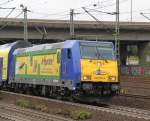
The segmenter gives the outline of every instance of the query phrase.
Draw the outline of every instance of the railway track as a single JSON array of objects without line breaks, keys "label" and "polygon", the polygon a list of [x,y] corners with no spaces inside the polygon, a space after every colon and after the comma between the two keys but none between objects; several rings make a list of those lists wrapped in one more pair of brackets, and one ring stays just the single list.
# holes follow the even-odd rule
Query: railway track
[{"label": "railway track", "polygon": [[141,95],[131,94],[119,94],[119,96],[123,97],[127,97],[137,99],[143,99],[150,100],[150,96]]},{"label": "railway track", "polygon": [[[45,98],[41,97],[32,96],[26,95],[15,93],[10,92],[2,91],[4,93],[8,93],[14,95],[26,97],[30,98],[34,98],[38,100],[38,99],[48,101],[57,103],[61,103],[63,105],[68,105],[69,108],[69,104],[71,106],[75,106],[83,108],[86,108],[91,110],[95,110],[97,111],[110,113],[124,116],[140,119],[146,120],[150,120],[150,111],[141,109],[131,108],[122,106],[110,105],[109,105],[105,107],[95,106],[84,104],[70,102],[58,100]],[[27,109],[20,109],[21,113],[27,115],[28,113]],[[16,110],[18,109],[16,108],[12,108],[11,110],[17,111]],[[32,116],[36,115],[35,116],[35,118],[37,114],[39,115],[38,111],[37,113]],[[47,115],[43,114],[40,116],[44,115],[44,117],[47,117]],[[6,105],[6,108],[8,108],[10,107]],[[0,104],[0,107],[4,105]],[[13,105],[11,106],[13,107]],[[37,119],[36,121],[38,121]],[[43,119],[42,121],[44,121]],[[63,121],[65,121],[64,119]]]},{"label": "railway track", "polygon": [[133,115],[131,116],[135,115],[133,116],[137,118],[142,118],[146,120],[150,120],[150,111],[141,109],[132,108],[121,106],[117,106],[113,105],[115,106],[110,106],[109,109],[115,110],[115,109],[121,112],[125,112],[126,114],[126,115],[130,116]]},{"label": "railway track", "polygon": [[16,107],[16,106],[12,104],[10,104],[2,103],[1,101],[0,106],[0,117],[4,118],[10,121],[72,121],[74,120],[64,118],[62,117],[57,116],[53,115],[47,114],[33,110],[21,108],[20,107]]},{"label": "railway track", "polygon": [[122,76],[121,78],[120,85],[123,92],[124,93],[119,95],[122,97],[132,98],[135,99],[150,100],[150,77],[146,77],[138,76],[134,77],[130,76]]},{"label": "railway track", "polygon": [[0,121],[13,121],[2,117],[0,117]]}]

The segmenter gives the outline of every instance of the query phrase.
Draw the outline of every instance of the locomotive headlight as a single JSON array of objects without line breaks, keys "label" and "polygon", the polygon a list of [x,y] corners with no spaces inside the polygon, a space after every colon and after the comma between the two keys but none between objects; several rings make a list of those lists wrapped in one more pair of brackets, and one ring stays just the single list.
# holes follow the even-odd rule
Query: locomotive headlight
[{"label": "locomotive headlight", "polygon": [[83,79],[86,80],[88,79],[87,76],[84,76]]},{"label": "locomotive headlight", "polygon": [[88,75],[84,75],[86,76],[83,76],[83,80],[90,80],[91,78],[92,77]]},{"label": "locomotive headlight", "polygon": [[116,77],[114,76],[109,76],[109,78],[111,81],[115,81],[116,79]]}]

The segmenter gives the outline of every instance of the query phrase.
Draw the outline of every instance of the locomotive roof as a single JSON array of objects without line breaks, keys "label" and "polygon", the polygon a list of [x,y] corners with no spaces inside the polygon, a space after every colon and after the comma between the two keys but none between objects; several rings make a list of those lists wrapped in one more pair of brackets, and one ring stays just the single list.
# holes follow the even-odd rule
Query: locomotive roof
[{"label": "locomotive roof", "polygon": [[107,47],[113,47],[113,43],[111,42],[97,41],[87,41],[83,40],[82,42],[80,39],[80,45],[90,46],[88,45],[93,46]]},{"label": "locomotive roof", "polygon": [[51,49],[54,49],[61,48],[59,49],[64,48],[70,48],[77,42],[78,42],[82,45],[86,45],[89,46],[87,45],[96,46],[94,45],[103,46],[111,47],[113,46],[112,42],[102,42],[102,41],[100,42],[94,41],[78,40],[67,40],[64,42],[55,43],[47,44],[33,45],[32,47],[20,48],[15,50],[14,54],[18,54],[25,53],[33,51],[39,51]]},{"label": "locomotive roof", "polygon": [[11,43],[0,45],[0,50],[1,50],[12,47],[16,42],[12,42],[14,43]]},{"label": "locomotive roof", "polygon": [[61,43],[56,43],[46,44],[34,45],[31,47],[24,48],[20,48],[15,50],[14,54],[24,53],[34,51],[38,51],[50,49],[62,48],[64,44],[64,42],[59,42]]},{"label": "locomotive roof", "polygon": [[26,46],[31,46],[30,42],[21,40],[19,40],[17,41],[12,43],[8,43],[6,44],[0,45],[0,50],[8,49],[9,50],[15,46],[17,46],[18,47],[24,45],[22,46],[28,45]]},{"label": "locomotive roof", "polygon": [[55,49],[56,48],[62,48],[64,44],[64,42],[60,42],[62,43],[57,43],[47,44],[35,45],[31,47],[25,48],[27,52],[30,51],[36,51],[41,50],[45,50],[53,48]]}]

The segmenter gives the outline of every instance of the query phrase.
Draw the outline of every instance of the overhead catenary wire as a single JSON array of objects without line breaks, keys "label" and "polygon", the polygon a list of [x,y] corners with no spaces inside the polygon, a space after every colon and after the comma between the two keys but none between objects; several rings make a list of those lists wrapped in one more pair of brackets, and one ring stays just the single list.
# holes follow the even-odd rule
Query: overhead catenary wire
[{"label": "overhead catenary wire", "polygon": [[[63,11],[55,13],[49,13],[39,12],[35,11],[37,12],[31,10],[32,15],[33,14],[37,14],[40,15],[41,14],[43,19],[44,18],[51,16],[58,16],[58,15],[62,17],[57,17],[54,19],[60,19],[58,18],[62,19],[67,18],[67,16],[66,18],[67,14],[63,14],[67,12],[68,14],[68,11]],[[87,5],[83,6],[85,7],[89,7],[95,5],[93,4],[89,4]],[[74,8],[75,11],[81,10],[81,7],[76,7],[78,8]],[[105,3],[108,1],[104,0],[106,1],[101,1]],[[84,12],[81,13],[80,11],[80,14],[85,14],[85,12],[83,13]],[[127,0],[123,0],[121,1],[125,1]],[[111,1],[113,0],[108,0]],[[45,14],[44,16],[42,15]]]},{"label": "overhead catenary wire", "polygon": [[89,9],[90,12],[94,12],[92,11],[103,13],[111,15],[116,15],[116,12],[108,12],[102,11],[95,9]]},{"label": "overhead catenary wire", "polygon": [[[50,13],[39,12],[31,11],[31,13],[35,14],[39,14],[37,15],[42,14],[40,15],[46,14],[43,16],[41,16],[45,18],[49,16],[59,16],[57,15],[61,16],[65,16],[63,17],[57,17],[58,19],[61,18],[66,18],[65,15],[67,16],[68,15],[63,13],[68,13],[67,9],[66,11],[56,12],[57,13],[52,13],[48,14]],[[5,1],[5,3],[8,3],[13,1],[15,0],[9,0]],[[89,7],[94,5],[92,4],[87,4],[89,5],[85,5],[85,7]],[[80,10],[82,8],[80,7],[74,9],[76,12],[76,10]],[[0,7],[0,8],[5,9],[13,9],[11,8],[4,8]],[[22,10],[20,9],[15,9],[18,10]],[[107,0],[103,1],[103,2],[107,2],[105,1]],[[85,14],[83,13],[82,13],[80,14]],[[3,4],[3,3],[2,2],[2,4]],[[0,5],[1,5],[1,4],[0,3]]]},{"label": "overhead catenary wire", "polygon": [[[4,25],[0,27],[0,30],[4,29],[10,22],[9,20],[9,22],[5,22],[5,24]],[[22,10],[18,15],[13,18],[18,18],[23,12]],[[2,40],[0,40],[1,42],[6,43],[8,43]]]},{"label": "overhead catenary wire", "polygon": [[145,15],[145,14],[141,12],[140,14],[144,17],[150,21],[150,18]]},{"label": "overhead catenary wire", "polygon": [[[107,12],[107,11],[103,11],[98,9],[94,9],[92,8],[92,9],[88,8],[89,12],[93,13],[92,12],[95,12],[94,15],[100,15],[101,14],[101,15],[114,15],[115,14],[115,12]],[[144,11],[150,11],[150,9],[136,9],[132,11],[132,13],[137,13],[138,14],[141,13],[143,10],[144,14],[150,14],[150,12],[148,12],[146,13],[146,12],[144,12]],[[131,11],[124,11],[119,13],[119,15],[121,16],[121,15],[124,15],[124,14],[131,14]],[[129,18],[126,18],[126,21],[129,21]],[[97,14],[96,13],[97,13]],[[121,17],[122,18],[122,17]],[[135,18],[135,17],[134,17]],[[123,20],[123,19],[122,20]]]},{"label": "overhead catenary wire", "polygon": [[24,13],[23,12],[22,10],[17,16],[14,17],[17,18]]},{"label": "overhead catenary wire", "polygon": [[110,30],[110,26],[108,29],[107,25],[106,25],[101,21],[98,19],[87,10],[85,9],[87,8],[83,7],[81,8],[94,19],[96,20],[96,23],[97,21],[100,25],[104,25],[103,26],[106,30],[108,33],[112,33],[112,35],[114,35],[113,32],[114,32],[111,28]]},{"label": "overhead catenary wire", "polygon": [[0,5],[4,5],[9,3],[15,0],[8,0],[2,3],[0,3]]},{"label": "overhead catenary wire", "polygon": [[[9,17],[15,9],[16,8],[12,8],[12,10],[7,14],[9,15],[6,15],[4,19]],[[0,9],[1,9],[1,8],[0,7]]]},{"label": "overhead catenary wire", "polygon": [[[114,1],[113,3],[105,5],[103,5],[96,8],[103,8],[115,6],[116,4]],[[120,4],[121,4],[128,1],[129,0],[120,0]]]},{"label": "overhead catenary wire", "polygon": [[[68,11],[59,12],[53,13],[49,13],[39,12],[31,11],[32,14],[42,15],[42,18],[45,18],[51,16],[59,16],[61,17],[57,17],[53,19],[62,19],[60,18],[64,19],[62,18],[67,18],[68,14],[67,15]],[[96,9],[92,9],[88,11],[93,12],[98,12],[104,14],[110,14],[108,13],[112,14],[111,13],[113,14],[113,12],[109,12],[103,11],[98,10],[98,8]],[[142,11],[146,11],[150,10],[150,9],[141,9],[137,10],[133,10],[133,13],[138,13]],[[125,11],[123,12],[118,13],[121,15],[124,14],[129,14],[132,12],[128,11]],[[80,9],[78,8],[73,10],[77,11],[81,9],[80,7]],[[85,14],[85,12],[80,12],[80,14]],[[17,9],[15,10],[19,10],[21,9]],[[94,4],[89,4],[92,5]]]},{"label": "overhead catenary wire", "polygon": [[[9,20],[7,23],[6,21],[4,25],[3,23],[3,26],[0,27],[0,30],[4,29],[10,22]],[[18,15],[13,18],[18,18],[22,13],[23,15],[23,11],[21,11]],[[1,22],[2,22],[2,21],[1,20]]]},{"label": "overhead catenary wire", "polygon": [[[7,16],[6,14],[6,17],[4,19],[8,18],[12,13],[15,9],[16,8],[4,8],[0,7],[0,9],[11,9],[11,10],[8,14]],[[6,24],[2,26],[1,25],[0,30],[4,28],[6,25]],[[6,43],[5,41],[1,40],[0,39],[1,42]],[[7,3],[9,2],[9,0],[6,2],[4,3]],[[0,4],[1,5],[5,4],[3,3],[4,4]],[[3,20],[2,18],[1,21]],[[10,0],[12,1],[14,0]]]},{"label": "overhead catenary wire", "polygon": [[[54,17],[54,19],[60,19],[58,18],[63,19],[67,18],[67,15],[65,13],[69,12],[66,10],[67,11],[62,11],[54,13],[48,13],[33,11],[32,9],[31,13],[34,14],[41,15],[42,17],[40,18],[46,18],[50,16],[60,16],[58,17]],[[99,8],[102,8],[109,7],[110,3],[111,5],[114,0],[100,0],[96,2],[98,8],[99,5],[103,5]],[[120,16],[122,14],[130,14],[130,11],[126,11],[124,12],[120,12]],[[76,7],[78,8],[74,8],[75,11],[81,10],[81,7]],[[105,11],[102,11],[98,10],[97,8],[97,13],[99,11],[99,13],[102,12],[100,13],[105,14]],[[91,4],[85,5],[85,7],[89,6],[90,7],[91,5],[91,8],[94,4],[93,3]],[[120,0],[120,3],[123,3],[128,0]],[[8,2],[8,3],[12,1],[15,1],[13,0],[7,0],[4,2]],[[135,10],[134,10],[133,13],[137,13],[135,12],[139,13],[137,12],[141,10]],[[145,9],[143,10],[142,11],[150,10],[150,9]],[[89,12],[96,12],[96,10],[94,11],[95,10],[91,11]],[[107,3],[105,4],[100,4],[102,3]],[[21,10],[19,9],[14,9],[17,10]],[[84,14],[86,13],[82,13],[80,14]],[[112,4],[115,5],[115,3]],[[108,13],[107,11],[106,13]],[[111,14],[111,11],[110,12]]]},{"label": "overhead catenary wire", "polygon": [[[131,11],[134,13],[141,13],[143,11],[150,11],[150,9],[138,9],[136,10]],[[129,14],[131,12],[129,11],[123,11],[125,12],[120,12],[120,14]]]},{"label": "overhead catenary wire", "polygon": [[[11,10],[4,18],[0,18],[0,21],[2,21],[9,17],[13,12],[15,9],[16,8],[11,8]],[[2,9],[4,8],[0,8],[1,9]],[[6,9],[6,8],[5,7],[5,9]],[[10,8],[9,7],[9,9],[10,9]]]},{"label": "overhead catenary wire", "polygon": [[16,9],[16,7],[12,7],[10,8],[6,7],[8,8],[4,7],[0,7],[0,9]]},{"label": "overhead catenary wire", "polygon": [[150,13],[146,12],[140,12],[141,15],[150,14]]},{"label": "overhead catenary wire", "polygon": [[98,3],[102,3],[100,4],[105,3],[112,1],[115,1],[113,0],[101,0],[101,2],[98,0],[97,4]]},{"label": "overhead catenary wire", "polygon": [[[69,15],[68,12],[68,10],[63,11],[54,13],[50,13],[38,12],[36,10],[36,12],[32,10],[31,9],[31,13],[41,15],[46,14],[43,16],[42,17],[46,18],[44,17],[52,16],[59,16],[57,15],[62,16]],[[81,7],[78,7],[73,9],[76,11],[79,10],[82,10]],[[83,6],[85,7],[89,7],[94,5],[92,4],[88,4],[88,5]],[[84,13],[82,12],[79,14],[84,14],[85,12]],[[60,17],[61,18],[66,18],[64,17]],[[59,18],[59,17],[58,17],[58,18]]]}]

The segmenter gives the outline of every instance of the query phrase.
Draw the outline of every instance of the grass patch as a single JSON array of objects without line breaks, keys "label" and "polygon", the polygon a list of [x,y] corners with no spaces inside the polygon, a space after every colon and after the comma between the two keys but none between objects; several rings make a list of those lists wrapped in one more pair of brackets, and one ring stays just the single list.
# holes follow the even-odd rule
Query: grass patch
[{"label": "grass patch", "polygon": [[59,109],[57,113],[55,114],[63,115],[63,116],[71,118],[75,120],[84,120],[88,119],[92,117],[92,114],[90,112],[82,110],[78,110],[72,111]]},{"label": "grass patch", "polygon": [[16,103],[16,105],[24,108],[29,108],[33,109],[34,107],[34,106],[30,101],[26,100],[18,100]]},{"label": "grass patch", "polygon": [[26,108],[38,110],[43,112],[47,112],[48,113],[49,112],[48,107],[44,104],[34,104],[30,101],[29,100],[25,100],[21,99],[23,100],[18,100],[16,103],[16,105],[21,107]]},{"label": "grass patch", "polygon": [[[65,117],[67,117],[77,120],[85,120],[91,118],[91,116],[92,116],[90,112],[83,110],[76,110],[72,111],[71,109],[71,111],[68,109],[53,109],[53,112],[56,112],[53,114],[61,115]],[[23,108],[27,108],[41,111],[46,113],[50,113],[50,111],[47,105],[42,103],[40,103],[36,104],[28,100],[20,99],[22,100],[18,100],[16,103],[16,105],[21,107]]]},{"label": "grass patch", "polygon": [[78,110],[76,111],[72,111],[70,112],[70,116],[72,119],[79,120],[85,120],[91,118],[91,113],[87,111]]}]

